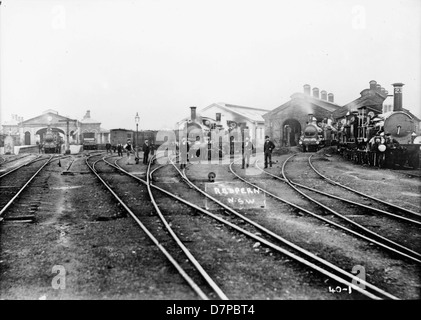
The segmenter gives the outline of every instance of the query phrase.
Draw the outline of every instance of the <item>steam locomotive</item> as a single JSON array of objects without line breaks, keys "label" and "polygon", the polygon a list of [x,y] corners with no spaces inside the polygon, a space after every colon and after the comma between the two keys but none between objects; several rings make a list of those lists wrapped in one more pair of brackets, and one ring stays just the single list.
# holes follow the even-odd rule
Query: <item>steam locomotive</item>
[{"label": "steam locomotive", "polygon": [[190,154],[192,159],[202,160],[217,159],[221,159],[228,154],[232,156],[236,153],[240,153],[242,149],[242,144],[243,138],[249,135],[248,129],[245,122],[239,122],[228,120],[225,126],[221,120],[221,113],[216,113],[215,119],[203,116],[196,116],[196,107],[191,107],[191,114],[190,118],[185,120],[179,124],[179,129],[176,133],[176,139],[178,140],[182,137],[186,137],[190,147]]},{"label": "steam locomotive", "polygon": [[410,112],[402,108],[402,83],[394,83],[394,95],[388,95],[383,103],[382,112],[367,106],[360,107],[357,111],[347,114],[346,118],[341,120],[341,140],[339,143],[339,150],[345,158],[360,164],[365,164],[373,166],[392,168],[400,168],[409,167],[415,169],[419,169],[420,159],[420,144],[414,144],[416,128],[416,119]]},{"label": "steam locomotive", "polygon": [[60,153],[61,149],[61,146],[63,142],[61,137],[50,129],[47,129],[47,131],[43,137],[43,144],[42,142],[44,153]]},{"label": "steam locomotive", "polygon": [[323,135],[323,131],[321,127],[317,125],[315,121],[312,119],[313,121],[305,126],[303,135],[300,137],[299,141],[299,145],[300,145],[303,152],[310,151],[317,151],[325,146],[325,141]]},{"label": "steam locomotive", "polygon": [[325,118],[323,121],[317,123],[317,119],[310,113],[309,119],[298,142],[300,147],[303,152],[310,151],[317,151],[323,147],[328,146],[335,145],[336,143],[337,130],[333,124],[333,120]]}]

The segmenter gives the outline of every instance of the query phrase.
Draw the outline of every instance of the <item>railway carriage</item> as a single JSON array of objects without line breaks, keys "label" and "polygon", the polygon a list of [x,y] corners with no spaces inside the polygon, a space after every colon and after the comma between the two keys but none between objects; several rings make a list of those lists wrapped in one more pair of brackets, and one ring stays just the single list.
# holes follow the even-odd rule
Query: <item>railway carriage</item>
[{"label": "railway carriage", "polygon": [[95,136],[95,132],[85,132],[82,134],[82,138],[83,150],[97,150],[98,148],[98,144]]}]

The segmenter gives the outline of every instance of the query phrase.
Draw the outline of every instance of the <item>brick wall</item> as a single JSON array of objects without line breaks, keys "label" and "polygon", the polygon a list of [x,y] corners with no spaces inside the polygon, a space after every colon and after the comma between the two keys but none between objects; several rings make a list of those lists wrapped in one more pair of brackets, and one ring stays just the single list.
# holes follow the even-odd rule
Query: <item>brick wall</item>
[{"label": "brick wall", "polygon": [[320,121],[324,118],[330,118],[331,112],[325,109],[313,104],[304,106],[299,100],[297,101],[292,100],[289,107],[281,111],[276,114],[269,117],[265,117],[265,134],[270,136],[272,140],[273,140],[277,147],[281,146],[283,138],[283,126],[285,121],[289,119],[295,119],[299,122],[301,126],[301,130],[303,130],[309,117],[308,114],[311,113]]}]

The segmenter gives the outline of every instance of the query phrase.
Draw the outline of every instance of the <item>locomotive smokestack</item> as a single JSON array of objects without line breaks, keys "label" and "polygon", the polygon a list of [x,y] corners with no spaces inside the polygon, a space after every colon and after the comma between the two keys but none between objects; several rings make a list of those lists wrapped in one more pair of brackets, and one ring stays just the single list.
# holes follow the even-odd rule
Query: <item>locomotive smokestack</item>
[{"label": "locomotive smokestack", "polygon": [[334,103],[334,94],[333,93],[329,93],[328,96],[328,101],[332,103]]},{"label": "locomotive smokestack", "polygon": [[377,92],[381,92],[381,85],[380,84],[376,84],[376,90]]},{"label": "locomotive smokestack", "polygon": [[322,90],[321,93],[321,99],[323,100],[327,100],[327,92],[324,90]]},{"label": "locomotive smokestack", "polygon": [[318,98],[319,98],[319,90],[316,86],[314,89],[313,87],[313,97]]},{"label": "locomotive smokestack", "polygon": [[193,106],[189,108],[191,108],[191,121],[195,121],[196,117],[196,108],[197,107]]},{"label": "locomotive smokestack", "polygon": [[391,85],[395,86],[394,87],[394,92],[393,107],[393,111],[401,111],[402,109],[402,87],[405,85],[402,83],[395,83]]},{"label": "locomotive smokestack", "polygon": [[313,114],[311,113],[309,113],[308,116],[308,123],[312,123]]},{"label": "locomotive smokestack", "polygon": [[310,85],[306,84],[302,87],[304,87],[304,94],[309,95],[310,95]]},{"label": "locomotive smokestack", "polygon": [[377,82],[374,80],[372,80],[369,82],[370,86],[371,91],[372,90],[376,90],[376,88]]}]

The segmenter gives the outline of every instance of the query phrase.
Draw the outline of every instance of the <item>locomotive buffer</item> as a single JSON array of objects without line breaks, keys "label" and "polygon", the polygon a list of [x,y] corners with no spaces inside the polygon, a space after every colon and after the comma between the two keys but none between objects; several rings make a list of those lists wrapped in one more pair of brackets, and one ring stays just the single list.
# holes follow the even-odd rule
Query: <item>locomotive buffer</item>
[{"label": "locomotive buffer", "polygon": [[65,154],[70,154],[69,141],[69,122],[77,122],[77,120],[73,120],[68,119],[64,120],[58,120],[58,122],[66,122],[67,127],[66,134],[66,147]]}]

